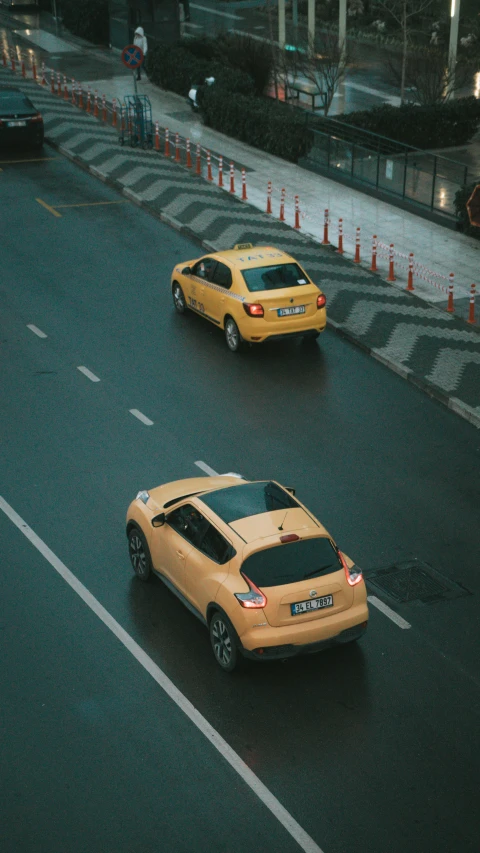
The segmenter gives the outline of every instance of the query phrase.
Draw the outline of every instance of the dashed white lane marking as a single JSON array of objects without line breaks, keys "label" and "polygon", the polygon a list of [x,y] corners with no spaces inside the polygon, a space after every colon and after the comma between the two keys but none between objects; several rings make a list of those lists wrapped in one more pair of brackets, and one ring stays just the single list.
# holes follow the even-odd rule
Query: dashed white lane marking
[{"label": "dashed white lane marking", "polygon": [[93,374],[89,369],[84,366],[78,366],[77,369],[88,378],[93,382],[100,382],[100,378]]},{"label": "dashed white lane marking", "polygon": [[130,409],[129,412],[146,425],[153,425],[154,422],[147,417],[137,409]]},{"label": "dashed white lane marking", "polygon": [[0,495],[0,507],[7,516],[91,610],[117,638],[205,737],[273,815],[296,842],[304,853],[322,853],[322,850],[229,745],[136,642],[28,525]]},{"label": "dashed white lane marking", "polygon": [[40,338],[47,338],[47,335],[43,332],[37,327],[33,324],[27,324],[27,328],[28,328],[36,335]]},{"label": "dashed white lane marking", "polygon": [[201,461],[196,461],[194,464],[206,473],[207,475],[212,476],[218,476],[218,472],[217,472],[207,464],[205,462]]},{"label": "dashed white lane marking", "polygon": [[376,596],[368,595],[367,598],[368,602],[378,609],[386,616],[393,621],[396,625],[402,629],[407,629],[411,628],[411,625],[394,611],[378,598]]}]

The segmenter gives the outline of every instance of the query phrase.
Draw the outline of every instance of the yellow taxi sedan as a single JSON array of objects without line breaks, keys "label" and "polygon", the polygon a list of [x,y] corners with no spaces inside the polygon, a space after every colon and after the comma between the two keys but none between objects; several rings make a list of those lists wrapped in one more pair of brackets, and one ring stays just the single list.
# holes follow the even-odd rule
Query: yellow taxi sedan
[{"label": "yellow taxi sedan", "polygon": [[138,579],[148,581],[154,572],[180,600],[208,629],[215,659],[224,671],[231,672],[242,657],[260,661],[286,658],[357,640],[366,631],[368,619],[366,588],[361,570],[343,553],[325,528],[295,496],[294,491],[274,481],[248,481],[237,474],[174,481],[139,493],[127,509],[126,526],[130,559]]},{"label": "yellow taxi sedan", "polygon": [[171,284],[174,306],[181,315],[190,309],[224,330],[227,346],[232,352],[236,352],[243,342],[260,343],[268,340],[298,336],[315,340],[326,327],[326,297],[293,257],[278,249],[245,243],[237,245],[231,250],[214,253],[176,266],[172,272]]}]

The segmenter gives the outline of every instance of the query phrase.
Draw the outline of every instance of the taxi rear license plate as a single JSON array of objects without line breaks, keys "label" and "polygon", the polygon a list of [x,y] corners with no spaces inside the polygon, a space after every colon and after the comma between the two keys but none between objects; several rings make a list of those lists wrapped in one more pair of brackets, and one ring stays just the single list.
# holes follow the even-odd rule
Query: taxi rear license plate
[{"label": "taxi rear license plate", "polygon": [[17,121],[11,121],[7,122],[7,126],[10,127],[25,127],[27,123],[26,122],[25,120],[19,120]]},{"label": "taxi rear license plate", "polygon": [[278,316],[287,316],[305,313],[305,306],[294,306],[296,307],[283,308],[277,309]]},{"label": "taxi rear license plate", "polygon": [[298,615],[298,614],[333,606],[333,595],[326,595],[316,599],[308,600],[292,604],[291,605],[291,615]]}]

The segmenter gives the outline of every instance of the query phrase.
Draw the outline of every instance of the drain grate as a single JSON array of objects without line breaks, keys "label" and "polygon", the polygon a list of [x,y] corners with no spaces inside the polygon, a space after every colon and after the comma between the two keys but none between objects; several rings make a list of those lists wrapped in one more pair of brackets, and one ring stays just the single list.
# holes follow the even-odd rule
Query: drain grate
[{"label": "drain grate", "polygon": [[374,570],[366,575],[367,583],[373,585],[396,601],[402,603],[412,603],[417,602],[428,604],[459,597],[470,594],[468,590],[443,576],[426,563],[416,560],[410,560]]}]

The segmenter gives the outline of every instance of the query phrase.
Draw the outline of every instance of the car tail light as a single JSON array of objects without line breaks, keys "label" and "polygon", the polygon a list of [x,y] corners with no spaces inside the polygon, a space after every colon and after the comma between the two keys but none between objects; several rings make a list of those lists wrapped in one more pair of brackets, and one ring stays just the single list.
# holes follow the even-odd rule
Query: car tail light
[{"label": "car tail light", "polygon": [[290,533],[292,534],[285,534],[280,537],[280,541],[283,543],[295,541],[299,540],[300,537],[296,534],[294,533]]},{"label": "car tail light", "polygon": [[347,564],[343,554],[339,549],[338,554],[344,568],[347,581],[350,586],[355,586],[363,580],[363,575],[361,570],[358,566],[354,565],[350,568]]},{"label": "car tail light", "polygon": [[326,297],[324,294],[320,294],[317,298],[317,309],[319,309],[325,307],[326,303]]},{"label": "car tail light", "polygon": [[264,317],[264,310],[262,305],[258,303],[248,303],[244,302],[243,307],[247,315],[254,317]]},{"label": "car tail light", "polygon": [[41,114],[39,113],[31,117],[30,120],[32,122],[42,122],[43,124],[43,118]]},{"label": "car tail light", "polygon": [[249,587],[249,592],[245,593],[235,593],[235,596],[241,605],[242,606],[249,609],[260,609],[266,606],[267,602],[267,598],[255,584],[242,572],[240,573]]}]

